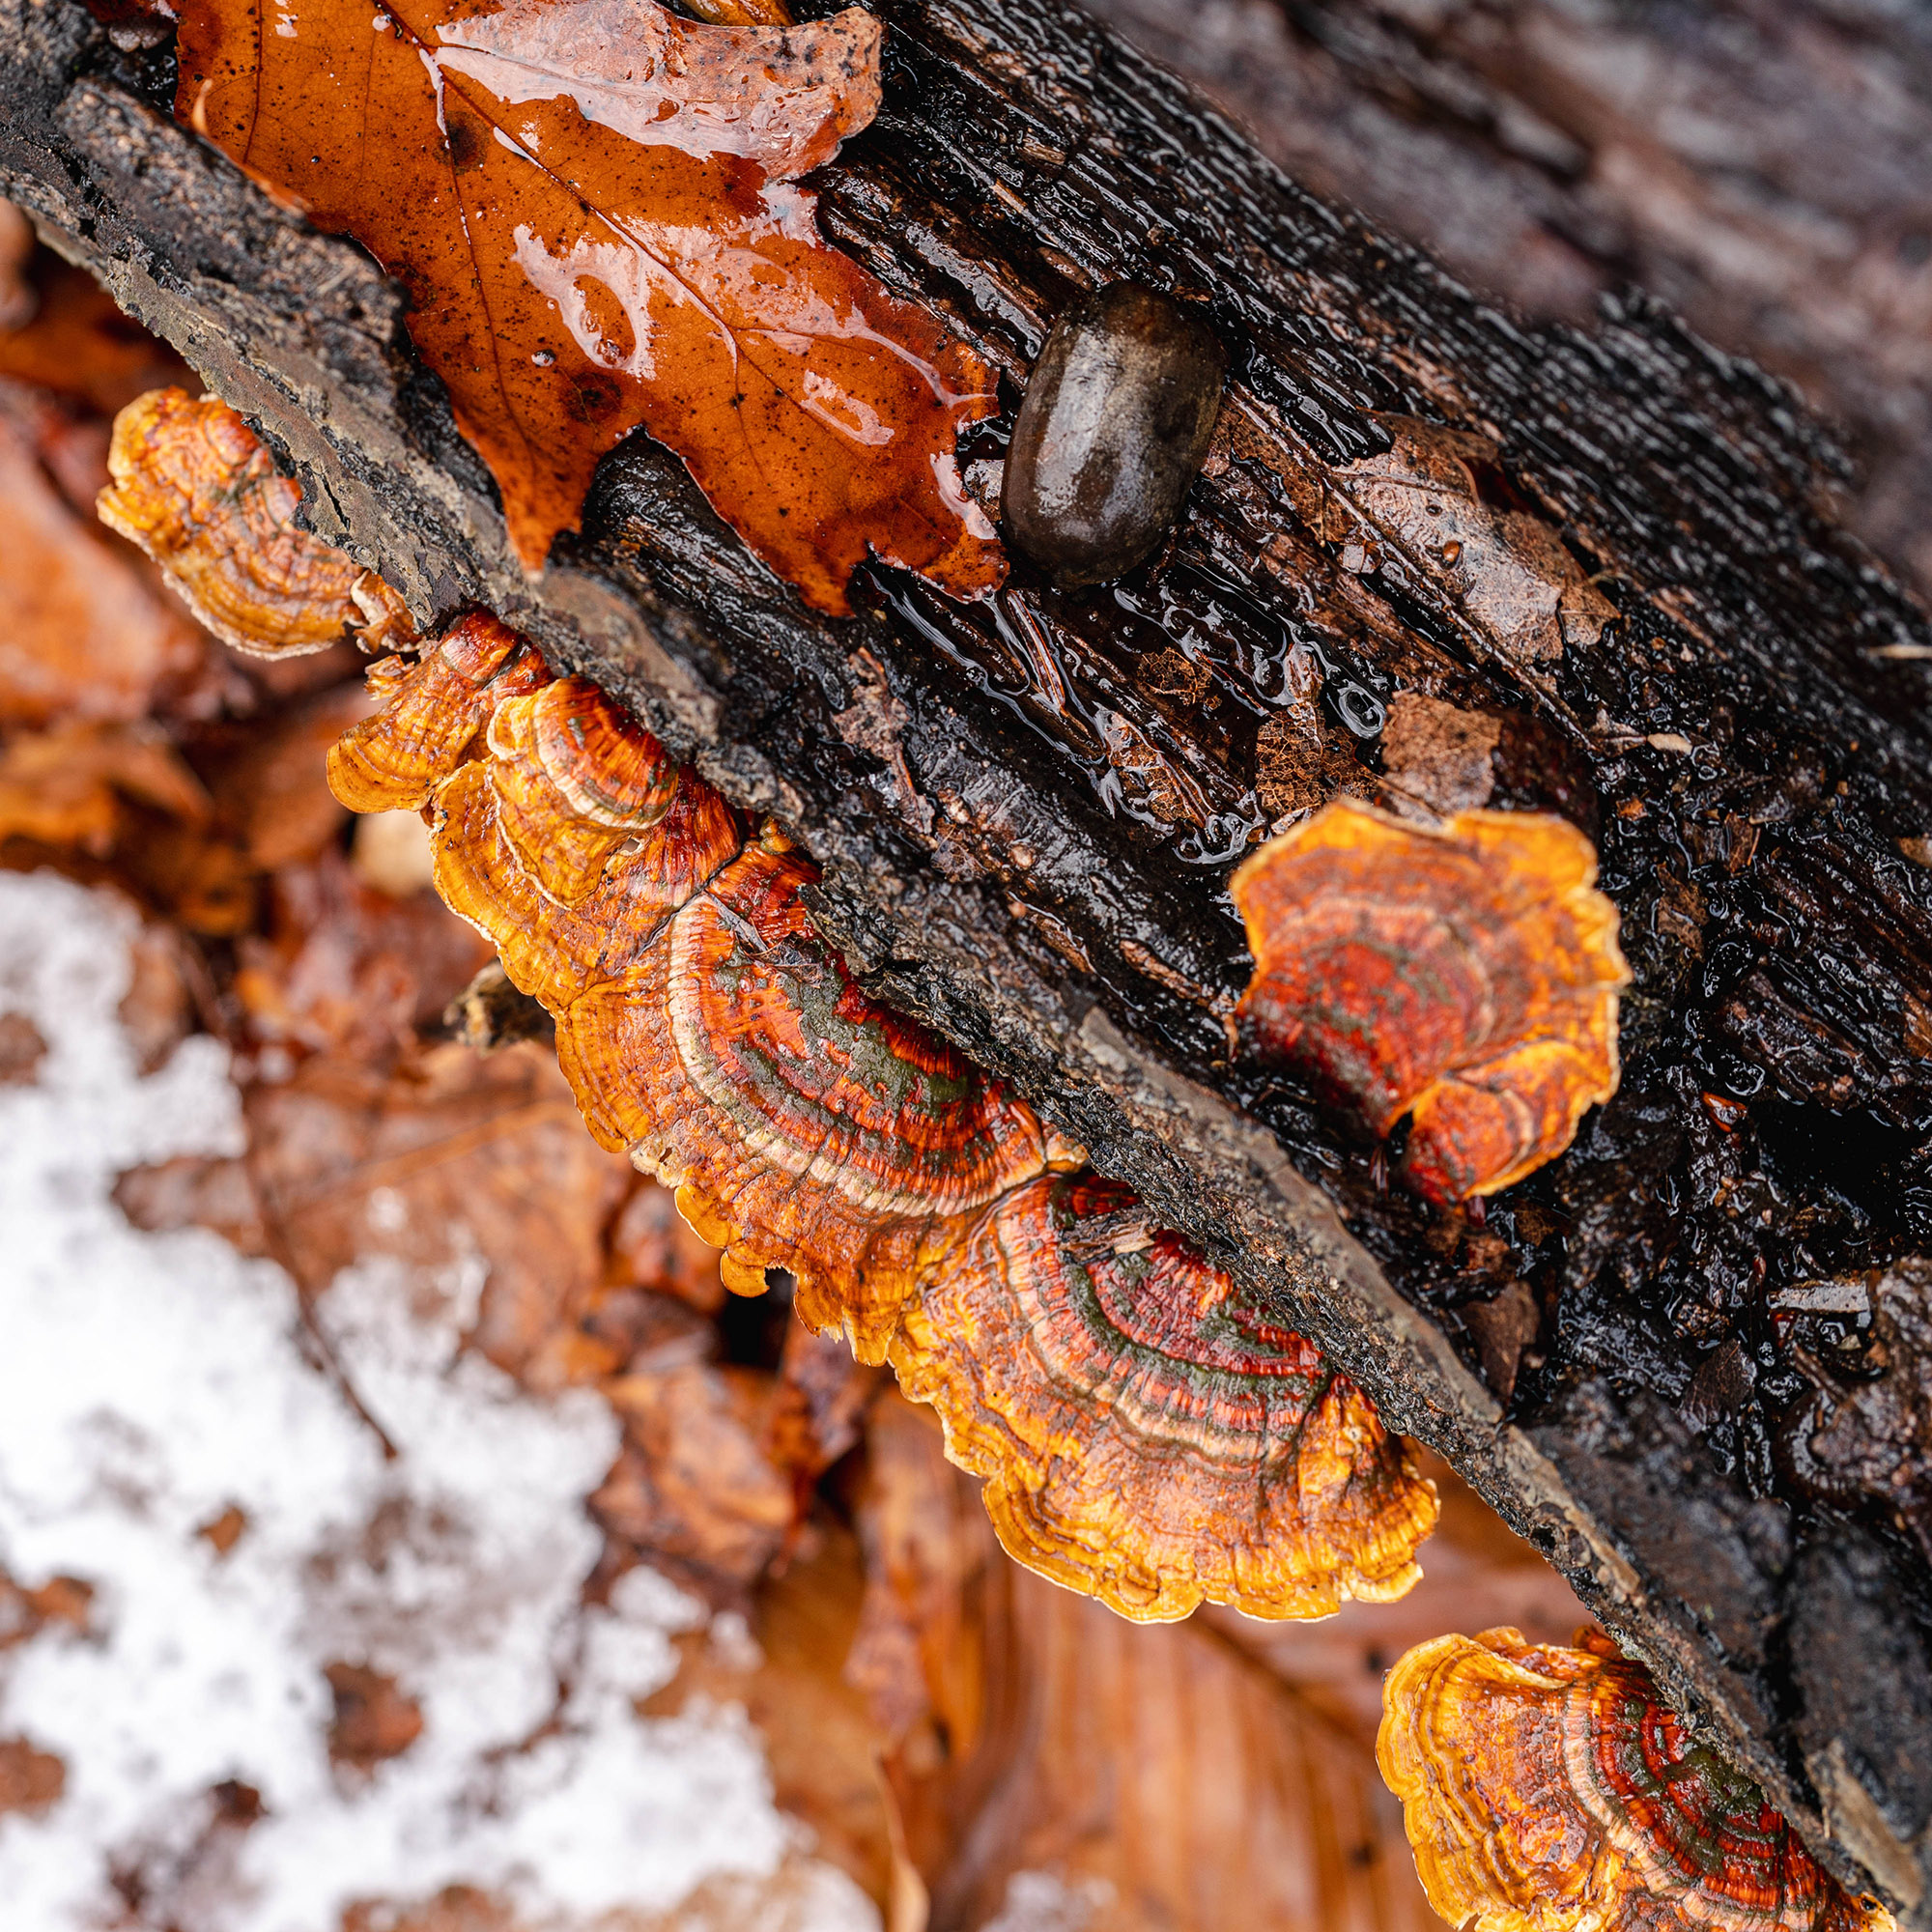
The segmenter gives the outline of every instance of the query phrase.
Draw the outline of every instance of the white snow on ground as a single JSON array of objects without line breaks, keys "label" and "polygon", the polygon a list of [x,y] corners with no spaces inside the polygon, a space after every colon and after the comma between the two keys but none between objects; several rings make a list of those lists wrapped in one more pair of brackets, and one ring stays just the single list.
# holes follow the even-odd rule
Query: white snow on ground
[{"label": "white snow on ground", "polygon": [[1070,1883],[1050,1872],[1021,1870],[1010,1875],[1000,1913],[983,1926],[982,1932],[1084,1932],[1114,1899],[1114,1888],[1105,1880],[1088,1877]]},{"label": "white snow on ground", "polygon": [[[121,1170],[174,1155],[242,1152],[242,1117],[219,1044],[190,1037],[159,1072],[141,1078],[117,1020],[134,918],[117,902],[50,875],[0,875],[0,1009],[28,1016],[49,1045],[34,1085],[0,1088],[0,1566],[26,1589],[71,1574],[96,1589],[86,1636],[46,1632],[0,1655],[0,1738],[21,1737],[66,1762],[64,1796],[42,1816],[0,1815],[0,1918],[22,1932],[92,1932],[112,1910],[109,1870],[191,1836],[212,1786],[235,1778],[261,1792],[266,1815],[238,1838],[233,1870],[196,1909],[195,1932],[332,1932],[354,1899],[420,1898],[452,1882],[508,1891],[532,1920],[570,1926],[614,1907],[666,1908],[709,1876],[771,1874],[798,1834],[776,1810],[756,1736],[734,1715],[643,1720],[631,1706],[674,1674],[670,1634],[702,1622],[700,1607],[649,1571],[624,1577],[608,1611],[578,1606],[599,1543],[581,1504],[614,1456],[618,1433],[604,1403],[586,1390],[540,1400],[456,1344],[481,1285],[479,1265],[425,1280],[380,1262],[346,1270],[320,1303],[320,1320],[347,1379],[398,1452],[393,1459],[316,1362],[288,1277],[206,1232],[137,1233],[109,1199]],[[325,1747],[332,1704],[322,1667],[340,1659],[394,1674],[424,1711],[423,1736],[365,1780],[333,1772]],[[814,1864],[798,1932],[868,1932],[877,1914],[842,1873]],[[225,1558],[197,1530],[235,1505],[248,1525]]]}]

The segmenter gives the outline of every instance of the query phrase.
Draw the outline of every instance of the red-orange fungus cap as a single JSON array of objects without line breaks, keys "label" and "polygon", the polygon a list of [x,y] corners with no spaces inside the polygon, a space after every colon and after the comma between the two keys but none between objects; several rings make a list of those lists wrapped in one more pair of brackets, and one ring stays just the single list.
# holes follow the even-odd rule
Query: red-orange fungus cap
[{"label": "red-orange fungus cap", "polygon": [[629,850],[609,857],[592,889],[568,906],[549,892],[508,840],[493,765],[482,760],[463,767],[438,790],[433,810],[432,835],[437,890],[451,907],[492,940],[511,981],[559,1015],[590,985],[623,972],[656,940],[671,914],[739,849],[743,836],[738,817],[714,790],[685,774],[668,812]]},{"label": "red-orange fungus cap", "polygon": [[1760,1789],[1692,1739],[1661,1698],[1651,1674],[1594,1633],[1581,1633],[1578,1649],[1531,1645],[1513,1628],[1442,1636],[1406,1653],[1388,1675],[1377,1755],[1385,1780],[1403,1803],[1406,1829],[1429,1902],[1450,1923],[1484,1932],[1891,1932],[1892,1918],[1877,1900],[1854,1897],[1816,1863]]},{"label": "red-orange fungus cap", "polygon": [[108,460],[111,482],[97,499],[101,522],[145,550],[204,627],[235,648],[264,658],[321,652],[382,618],[381,629],[410,628],[395,593],[340,551],[295,524],[302,489],[278,471],[272,456],[236,412],[213,396],[194,398],[172,386],[149,392],[125,407],[116,417]]},{"label": "red-orange fungus cap", "polygon": [[1566,1149],[1583,1112],[1616,1091],[1618,994],[1630,977],[1617,944],[1617,911],[1595,887],[1596,854],[1588,838],[1550,814],[1468,810],[1432,829],[1343,798],[1268,844],[1237,870],[1231,884],[1257,965],[1236,1015],[1247,1050],[1298,1066],[1332,1100],[1354,1108],[1378,1133],[1413,1115],[1406,1172],[1424,1196],[1444,1203],[1506,1188]]},{"label": "red-orange fungus cap", "polygon": [[504,832],[524,863],[551,896],[574,906],[595,889],[611,855],[665,818],[678,787],[678,768],[654,736],[592,682],[580,676],[555,680],[528,696],[498,701],[487,728],[492,769]]},{"label": "red-orange fungus cap", "polygon": [[330,772],[341,796],[375,808],[427,802],[439,891],[494,942],[508,977],[555,1014],[558,1058],[593,1135],[671,1185],[692,1227],[721,1248],[726,1285],[755,1293],[770,1266],[791,1271],[804,1322],[846,1334],[863,1360],[893,1356],[908,1391],[939,1406],[954,1460],[989,1478],[985,1497],[1001,1537],[1019,1559],[1136,1617],[1179,1617],[1206,1598],[1271,1616],[1322,1615],[1350,1597],[1382,1601],[1408,1588],[1436,1500],[1361,1394],[1176,1235],[1150,1228],[1130,1194],[1079,1170],[1085,1153],[1055,1136],[1023,1100],[920,1024],[872,1001],[814,926],[804,895],[817,869],[770,823],[747,842],[747,822],[590,683],[550,679],[533,653],[492,620],[469,618],[416,666],[376,668],[386,708],[337,746]]},{"label": "red-orange fungus cap", "polygon": [[879,1360],[915,1284],[920,1256],[952,1240],[972,1213],[1064,1154],[1025,1103],[916,1022],[877,1005],[854,984],[839,954],[816,933],[799,894],[816,870],[797,855],[753,845],[672,919],[664,941],[619,978],[589,989],[558,1026],[559,1056],[594,1133],[676,1188],[681,1210],[702,1236],[725,1248],[740,1286],[757,1287],[763,1267],[784,1266],[798,1278],[798,1311],[812,1327],[845,1329],[864,1359]]},{"label": "red-orange fungus cap", "polygon": [[352,727],[328,753],[327,772],[331,790],[346,808],[360,812],[423,809],[434,790],[469,755],[497,702],[549,682],[551,674],[540,657],[514,632],[487,613],[468,614],[412,668],[396,661],[380,661],[368,673],[372,692],[386,702],[384,710]]},{"label": "red-orange fungus cap", "polygon": [[1177,1233],[1151,1228],[1130,1191],[1084,1173],[1044,1178],[1008,1195],[980,1218],[947,1265],[930,1272],[891,1353],[904,1390],[939,1409],[952,1461],[987,1478],[985,1501],[1003,1545],[1020,1562],[1137,1620],[1174,1620],[1210,1600],[1264,1617],[1321,1617],[1350,1599],[1380,1603],[1402,1596],[1420,1576],[1413,1554],[1435,1521],[1436,1496],[1361,1394],[1304,1339],[1280,1325]]}]

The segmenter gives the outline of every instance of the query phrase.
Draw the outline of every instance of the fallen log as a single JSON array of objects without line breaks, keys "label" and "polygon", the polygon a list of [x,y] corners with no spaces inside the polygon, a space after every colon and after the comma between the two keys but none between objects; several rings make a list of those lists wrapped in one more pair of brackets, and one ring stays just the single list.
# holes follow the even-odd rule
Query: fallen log
[{"label": "fallen log", "polygon": [[[404,297],[353,244],[314,234],[173,121],[170,48],[145,19],[104,28],[71,0],[9,0],[0,14],[0,187],[262,430],[305,485],[314,528],[395,584],[425,623],[477,601],[624,697],[735,802],[776,813],[826,867],[814,913],[878,995],[930,1019],[1278,1306],[1546,1552],[1713,1744],[1759,1781],[1842,1878],[1877,1887],[1909,1923],[1932,1923],[1932,742],[1924,724],[1932,636],[1923,614],[1831,520],[1835,452],[1782,387],[1627,298],[1591,331],[1524,327],[1476,301],[1415,253],[1304,194],[1155,68],[1048,0],[888,0],[887,109],[814,183],[827,236],[943,316],[1004,375],[1009,413],[965,448],[983,484],[1051,317],[1079,290],[1132,275],[1208,307],[1232,361],[1220,432],[1174,541],[1118,584],[1063,592],[1022,567],[992,605],[952,605],[902,573],[862,571],[849,620],[810,612],[716,519],[673,458],[639,434],[604,461],[583,520],[534,583],[517,566],[490,483],[403,332]],[[1563,1156],[1480,1212],[1432,1209],[1388,1176],[1388,1153],[1292,1081],[1230,1057],[1225,1020],[1249,968],[1226,876],[1266,828],[1343,789],[1419,809],[1483,802],[1561,811],[1596,840],[1636,980],[1624,1008],[1622,1088]]]}]

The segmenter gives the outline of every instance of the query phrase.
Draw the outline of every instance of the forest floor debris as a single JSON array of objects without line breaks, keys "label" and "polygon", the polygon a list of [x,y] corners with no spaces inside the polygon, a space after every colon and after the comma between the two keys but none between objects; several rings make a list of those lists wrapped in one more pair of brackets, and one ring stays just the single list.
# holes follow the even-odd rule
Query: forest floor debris
[{"label": "forest floor debris", "polygon": [[[411,814],[350,823],[324,785],[321,750],[365,703],[352,649],[281,664],[236,660],[192,626],[137,553],[83,514],[105,475],[106,410],[180,367],[42,255],[26,271],[39,317],[0,342],[0,497],[33,532],[42,598],[0,641],[0,773],[19,778],[21,813],[0,828],[0,1176],[12,1251],[0,1292],[0,1897],[43,1932],[1146,1932],[1243,1922],[1302,1932],[1407,1932],[1433,1923],[1371,1751],[1382,1670],[1416,1636],[1508,1620],[1556,1641],[1581,1615],[1561,1582],[1442,1469],[1446,1523],[1408,1600],[1290,1628],[1221,1614],[1135,1628],[1014,1568],[994,1543],[971,1482],[944,1463],[931,1418],[795,1321],[781,1281],[760,1299],[724,1295],[717,1261],[660,1190],[589,1141],[542,1040],[473,1052],[445,1014],[491,955],[426,890],[426,841]],[[47,755],[60,733],[86,735],[87,761]]]}]

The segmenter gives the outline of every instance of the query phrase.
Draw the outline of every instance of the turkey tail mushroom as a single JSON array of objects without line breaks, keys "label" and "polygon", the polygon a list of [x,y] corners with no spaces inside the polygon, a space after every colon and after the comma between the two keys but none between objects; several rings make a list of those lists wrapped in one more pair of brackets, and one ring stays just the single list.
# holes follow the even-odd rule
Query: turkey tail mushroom
[{"label": "turkey tail mushroom", "polygon": [[[812,1329],[843,1332],[862,1361],[893,1360],[908,1390],[939,1407],[954,1460],[982,1476],[998,1534],[1018,1560],[1137,1619],[1178,1618],[1207,1600],[1275,1617],[1322,1616],[1350,1598],[1382,1602],[1409,1588],[1436,1499],[1360,1393],[1176,1234],[1150,1227],[1132,1194],[1104,1179],[1019,1096],[921,1024],[871,1000],[814,925],[803,896],[819,872],[771,823],[756,829],[592,680],[554,675],[532,645],[493,616],[472,611],[412,661],[391,656],[367,673],[381,710],[349,729],[327,754],[330,788],[353,811],[420,810],[428,820],[439,894],[496,945],[504,978],[554,1017],[558,1059],[593,1135],[669,1185],[693,1228],[722,1249],[726,1285],[756,1293],[773,1266],[795,1276],[797,1314]],[[232,410],[169,390],[142,399],[117,426],[116,506],[194,596],[243,589],[335,596],[323,642],[343,634],[342,599],[400,611],[400,600],[291,522],[300,496]]]},{"label": "turkey tail mushroom", "polygon": [[1344,798],[1267,844],[1235,873],[1231,888],[1247,929],[1256,971],[1236,1013],[1243,1048],[1305,1071],[1328,1100],[1351,1107],[1380,1135],[1412,1115],[1406,1172],[1425,1198],[1444,1204],[1507,1188],[1568,1148],[1582,1114],[1616,1092],[1618,998],[1630,976],[1617,943],[1617,910],[1595,887],[1596,852],[1587,838],[1565,820],[1543,813],[1464,810],[1438,827],[1418,826]]},{"label": "turkey tail mushroom", "polygon": [[1043,1178],[1006,1195],[924,1284],[890,1357],[905,1393],[937,1408],[954,1463],[987,1479],[984,1498],[1003,1546],[1020,1562],[1141,1622],[1179,1619],[1208,1600],[1264,1618],[1321,1618],[1350,1600],[1386,1602],[1404,1595],[1421,1576],[1413,1553],[1435,1523],[1437,1496],[1358,1390],[1301,1337],[1282,1327],[1176,1232],[1153,1229],[1129,1189],[1089,1174]]},{"label": "turkey tail mushroom", "polygon": [[668,920],[741,849],[745,836],[742,821],[714,789],[682,771],[668,809],[651,829],[608,855],[594,883],[569,904],[546,892],[538,874],[526,865],[506,828],[501,765],[488,757],[461,766],[437,791],[431,815],[434,877],[438,892],[449,906],[491,939],[513,984],[537,998],[559,1019],[591,986],[622,975],[656,941]]},{"label": "turkey tail mushroom", "polygon": [[414,664],[399,656],[379,660],[366,673],[368,688],[384,708],[351,728],[327,754],[327,781],[339,802],[354,812],[425,809],[436,790],[469,756],[499,701],[548,683],[552,675],[540,657],[518,635],[493,617],[472,612],[463,617]]},{"label": "turkey tail mushroom", "polygon": [[855,986],[839,954],[817,936],[798,894],[817,870],[767,833],[673,917],[662,942],[621,976],[589,989],[559,1024],[559,1059],[594,1134],[676,1189],[679,1207],[697,1233],[725,1250],[727,1278],[757,1292],[770,1265],[795,1274],[800,1317],[816,1329],[843,1328],[862,1360],[880,1361],[917,1283],[922,1256],[948,1248],[978,1210],[1056,1162],[1076,1161],[1023,1101],[920,1025],[876,1004]]},{"label": "turkey tail mushroom", "polygon": [[1449,1923],[1482,1932],[1894,1932],[1891,1915],[1874,1898],[1854,1896],[1819,1866],[1758,1788],[1691,1738],[1661,1698],[1650,1673],[1594,1632],[1579,1633],[1579,1648],[1530,1645],[1516,1629],[1496,1629],[1475,1637],[1448,1634],[1409,1650],[1388,1674],[1377,1754],[1383,1777],[1404,1805],[1406,1828],[1429,1902]]},{"label": "turkey tail mushroom", "polygon": [[845,1334],[862,1360],[893,1358],[909,1391],[938,1406],[959,1463],[990,1478],[985,1497],[1003,1541],[1020,1561],[1135,1618],[1179,1617],[1206,1599],[1273,1617],[1325,1615],[1346,1599],[1387,1600],[1416,1580],[1415,1548],[1435,1522],[1435,1497],[1358,1392],[1301,1339],[1275,1326],[1178,1235],[1149,1228],[1131,1194],[1080,1170],[1087,1157],[948,1042],[867,995],[814,926],[803,897],[818,870],[771,824],[756,831],[594,685],[548,676],[535,655],[491,619],[468,617],[410,671],[375,670],[388,709],[351,730],[329,763],[338,797],[359,809],[426,804],[440,893],[496,944],[507,978],[555,1015],[558,1058],[593,1135],[672,1187],[688,1221],[723,1251],[726,1284],[755,1293],[772,1266],[791,1271],[804,1322]]},{"label": "turkey tail mushroom", "polygon": [[595,889],[614,853],[664,820],[679,788],[678,768],[656,738],[590,680],[576,675],[552,681],[525,696],[497,697],[487,729],[502,831],[547,895],[566,906],[576,906]]},{"label": "turkey tail mushroom", "polygon": [[[798,894],[818,875],[771,827],[748,845],[740,816],[587,680],[517,677],[493,619],[470,619],[394,690],[389,709],[348,735],[330,768],[343,802],[410,803],[427,786],[438,889],[447,902],[495,943],[508,979],[556,1016],[558,1057],[593,1135],[675,1189],[687,1219],[724,1251],[725,1279],[744,1293],[761,1293],[767,1266],[794,1273],[801,1317],[818,1328],[843,1328],[864,1359],[882,1360],[923,1253],[946,1245],[979,1209],[1029,1178],[1084,1157],[1058,1141],[1026,1104],[922,1027],[867,999],[816,932]],[[430,720],[445,723],[430,753],[420,749]]]},{"label": "turkey tail mushroom", "polygon": [[213,397],[193,398],[172,387],[149,392],[122,409],[115,421],[108,458],[111,481],[96,502],[100,521],[146,552],[205,628],[233,647],[250,655],[276,658],[317,653],[354,635],[369,649],[414,637],[403,600],[381,579],[294,522],[302,497],[300,485],[277,471],[271,456],[236,412]]}]

